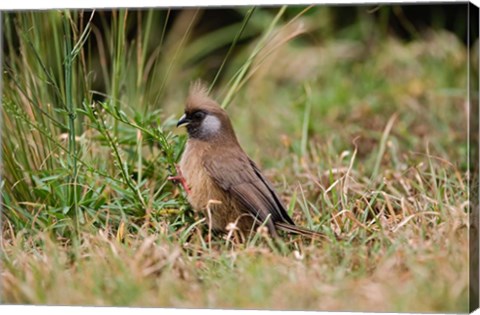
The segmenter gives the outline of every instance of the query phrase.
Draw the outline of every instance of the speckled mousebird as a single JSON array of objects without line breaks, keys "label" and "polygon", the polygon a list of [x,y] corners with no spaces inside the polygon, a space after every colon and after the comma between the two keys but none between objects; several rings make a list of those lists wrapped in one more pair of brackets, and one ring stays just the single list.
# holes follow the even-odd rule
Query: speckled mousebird
[{"label": "speckled mousebird", "polygon": [[210,219],[212,230],[226,232],[226,228],[229,223],[235,223],[237,227],[245,236],[261,224],[265,224],[273,238],[278,236],[277,230],[300,234],[313,238],[322,237],[320,233],[296,226],[286,211],[284,206],[270,183],[262,174],[259,168],[247,155],[239,144],[227,112],[208,96],[207,88],[199,80],[191,85],[185,107],[184,115],[178,120],[177,127],[186,126],[188,138],[179,166],[179,174],[186,183],[187,197],[194,210],[206,212],[208,206]]}]

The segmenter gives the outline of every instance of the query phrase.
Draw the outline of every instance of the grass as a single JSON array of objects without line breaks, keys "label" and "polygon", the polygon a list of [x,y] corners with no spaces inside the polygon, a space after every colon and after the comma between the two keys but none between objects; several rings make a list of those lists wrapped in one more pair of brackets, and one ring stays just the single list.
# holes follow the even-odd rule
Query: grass
[{"label": "grass", "polygon": [[[2,160],[2,252],[1,297],[3,303],[220,308],[408,312],[465,312],[468,308],[468,220],[466,144],[466,49],[452,33],[429,30],[404,43],[366,19],[358,28],[348,28],[336,33],[328,21],[331,7],[287,8],[236,9],[243,21],[202,34],[196,32],[203,10],[162,10],[101,12],[61,11],[8,13],[4,17],[4,63]],[[190,209],[183,191],[168,181],[182,152],[185,135],[173,127],[181,112],[189,82],[198,77],[212,78],[212,94],[227,108],[243,147],[271,179],[297,224],[326,233],[328,241],[311,242],[287,235],[276,243],[261,231],[242,245],[228,237],[209,234],[206,218]],[[209,62],[216,62],[220,71],[207,70]]]}]

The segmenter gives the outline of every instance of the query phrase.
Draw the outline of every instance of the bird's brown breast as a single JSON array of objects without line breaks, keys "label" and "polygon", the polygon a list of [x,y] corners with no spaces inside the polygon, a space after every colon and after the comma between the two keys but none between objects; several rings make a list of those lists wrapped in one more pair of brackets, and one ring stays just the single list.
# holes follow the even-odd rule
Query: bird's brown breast
[{"label": "bird's brown breast", "polygon": [[190,189],[190,193],[188,195],[188,199],[194,210],[203,212],[214,230],[225,231],[228,223],[236,223],[241,230],[250,229],[254,222],[242,207],[237,204],[225,190],[218,186],[208,173],[204,166],[204,159],[209,158],[207,152],[211,149],[209,144],[198,140],[189,139],[179,165],[182,173]]}]

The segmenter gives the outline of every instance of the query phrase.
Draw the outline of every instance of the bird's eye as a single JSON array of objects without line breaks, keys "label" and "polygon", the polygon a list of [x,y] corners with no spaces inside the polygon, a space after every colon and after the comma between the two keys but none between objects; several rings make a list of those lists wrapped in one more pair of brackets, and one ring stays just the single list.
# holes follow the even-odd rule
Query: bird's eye
[{"label": "bird's eye", "polygon": [[194,119],[199,120],[201,120],[206,115],[205,112],[201,111],[196,111],[196,112],[192,114],[194,115],[192,115]]}]

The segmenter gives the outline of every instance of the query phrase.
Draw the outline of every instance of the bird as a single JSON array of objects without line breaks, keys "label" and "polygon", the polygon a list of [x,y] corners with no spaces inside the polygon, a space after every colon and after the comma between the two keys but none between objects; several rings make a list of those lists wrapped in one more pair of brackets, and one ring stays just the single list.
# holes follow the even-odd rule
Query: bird
[{"label": "bird", "polygon": [[181,181],[187,193],[187,199],[194,210],[208,215],[210,227],[213,231],[226,233],[230,223],[245,236],[254,231],[261,226],[266,226],[270,235],[274,238],[279,238],[278,230],[301,235],[314,239],[325,236],[321,233],[297,226],[289,215],[269,180],[263,175],[259,167],[243,150],[238,140],[227,112],[213,99],[208,94],[208,90],[204,82],[196,80],[190,86],[183,116],[177,122],[176,127],[186,127],[188,135],[186,145],[177,168],[177,176],[170,179]]}]

